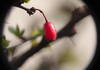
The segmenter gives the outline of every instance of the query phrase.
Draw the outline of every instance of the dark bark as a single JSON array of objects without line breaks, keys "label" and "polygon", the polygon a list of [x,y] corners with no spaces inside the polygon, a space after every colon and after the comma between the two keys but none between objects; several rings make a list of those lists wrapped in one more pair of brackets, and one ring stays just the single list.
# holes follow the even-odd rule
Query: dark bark
[{"label": "dark bark", "polygon": [[[2,0],[0,1],[0,38],[1,38],[4,24],[5,18],[7,16],[7,13],[9,13],[10,10],[13,3],[14,2],[14,0]],[[8,59],[7,59],[7,54],[5,53],[5,49],[2,47],[0,43],[0,70],[2,69],[2,70],[16,70],[16,68],[14,68],[14,66],[8,61]],[[0,39],[1,40],[1,39]]]}]

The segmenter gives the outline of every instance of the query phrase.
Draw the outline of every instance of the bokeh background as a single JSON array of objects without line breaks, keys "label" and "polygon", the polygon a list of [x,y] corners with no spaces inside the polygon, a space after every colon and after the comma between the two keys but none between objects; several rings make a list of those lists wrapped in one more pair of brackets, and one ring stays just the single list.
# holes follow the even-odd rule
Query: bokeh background
[{"label": "bokeh background", "polygon": [[[91,14],[80,21],[78,23],[75,27],[77,34],[71,38],[67,37],[65,37],[56,41],[52,43],[51,42],[51,46],[47,48],[45,48],[40,51],[33,56],[28,59],[23,66],[18,69],[21,70],[83,70],[88,66],[92,59],[94,55],[96,47],[96,31],[95,24],[93,20]],[[41,9],[45,14],[49,21],[50,21],[54,24],[57,31],[58,31],[61,29],[69,22],[72,15],[71,12],[75,9],[84,5],[86,5],[80,0],[32,0],[28,3],[26,3],[22,5],[28,8],[35,7]],[[8,27],[16,27],[17,23],[19,25],[21,29],[25,29],[24,37],[28,38],[32,36],[32,30],[35,28],[43,28],[44,20],[42,15],[38,12],[37,11],[34,15],[30,16],[22,9],[15,7],[13,7],[11,11],[8,15],[6,19],[4,31],[4,34],[10,42],[9,48],[10,47],[11,47],[18,44],[22,42],[22,41],[15,36],[11,33],[8,31]],[[16,53],[15,51],[14,56],[19,56],[28,50],[31,46],[32,45],[30,41],[29,41],[25,43],[24,44],[17,48]],[[37,43],[38,42],[41,40],[41,36],[37,39]]]}]

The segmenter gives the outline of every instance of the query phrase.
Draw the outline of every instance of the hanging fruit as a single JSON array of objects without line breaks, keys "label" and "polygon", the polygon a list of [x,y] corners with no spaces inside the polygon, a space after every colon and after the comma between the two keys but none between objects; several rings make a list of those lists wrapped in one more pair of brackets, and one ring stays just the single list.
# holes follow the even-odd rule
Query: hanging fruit
[{"label": "hanging fruit", "polygon": [[57,35],[56,32],[54,25],[50,22],[46,22],[44,25],[44,33],[46,40],[56,40]]},{"label": "hanging fruit", "polygon": [[45,20],[44,29],[44,35],[47,41],[48,40],[56,40],[57,34],[56,35],[56,30],[54,26],[50,21],[49,23],[45,15],[42,10],[34,8],[36,10],[40,12],[43,16]]}]

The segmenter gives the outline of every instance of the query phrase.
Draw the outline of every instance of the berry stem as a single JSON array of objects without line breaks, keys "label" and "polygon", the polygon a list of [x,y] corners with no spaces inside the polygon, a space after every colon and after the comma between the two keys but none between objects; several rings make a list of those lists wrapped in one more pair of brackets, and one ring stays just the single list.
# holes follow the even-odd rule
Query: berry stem
[{"label": "berry stem", "polygon": [[45,20],[46,23],[48,23],[48,21],[45,15],[42,10],[38,9],[34,9],[40,12],[43,16]]}]

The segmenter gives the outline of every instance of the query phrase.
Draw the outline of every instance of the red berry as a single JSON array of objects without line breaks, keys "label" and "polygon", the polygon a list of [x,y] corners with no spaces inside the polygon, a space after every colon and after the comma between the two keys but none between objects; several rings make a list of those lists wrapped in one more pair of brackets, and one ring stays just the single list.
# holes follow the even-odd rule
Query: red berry
[{"label": "red berry", "polygon": [[57,35],[56,32],[54,25],[50,22],[48,22],[44,24],[44,33],[46,40],[56,40]]}]

